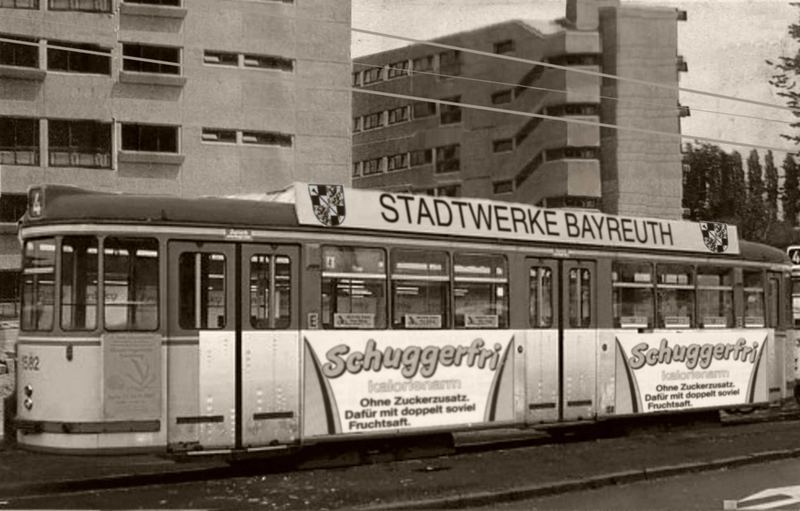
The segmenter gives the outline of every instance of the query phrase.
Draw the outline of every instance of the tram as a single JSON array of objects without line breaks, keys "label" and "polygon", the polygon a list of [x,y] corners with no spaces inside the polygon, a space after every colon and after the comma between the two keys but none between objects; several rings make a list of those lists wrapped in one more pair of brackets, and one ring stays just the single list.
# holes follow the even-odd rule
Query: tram
[{"label": "tram", "polygon": [[32,187],[19,233],[22,244],[21,313],[18,353],[16,426],[19,445],[29,449],[80,453],[147,451],[181,454],[284,452],[320,442],[441,433],[472,429],[600,422],[614,418],[766,406],[791,396],[794,386],[790,264],[784,251],[739,240],[736,228],[724,224],[613,216],[585,210],[558,210],[480,199],[445,198],[349,189],[336,185],[297,184],[279,193],[227,198],[180,198],[92,192],[64,186]]}]

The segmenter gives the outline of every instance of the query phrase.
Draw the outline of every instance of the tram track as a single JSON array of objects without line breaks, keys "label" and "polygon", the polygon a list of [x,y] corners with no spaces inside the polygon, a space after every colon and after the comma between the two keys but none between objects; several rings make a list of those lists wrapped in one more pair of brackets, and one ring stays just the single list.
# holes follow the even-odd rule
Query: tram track
[{"label": "tram track", "polygon": [[641,441],[642,436],[657,440],[673,435],[689,435],[694,438],[703,437],[714,431],[725,430],[731,432],[758,424],[800,421],[800,407],[792,406],[781,409],[760,409],[746,415],[722,413],[716,423],[709,416],[687,415],[682,421],[680,416],[662,416],[658,420],[606,421],[599,423],[572,425],[560,428],[513,430],[490,430],[449,435],[385,439],[370,441],[312,445],[291,456],[232,460],[219,457],[214,460],[177,462],[170,470],[156,470],[140,473],[34,482],[11,489],[0,486],[0,498],[13,497],[15,502],[49,495],[118,490],[149,486],[162,486],[209,481],[217,481],[316,470],[342,469],[361,466],[438,458],[436,462],[424,463],[418,471],[427,472],[445,470],[455,457],[569,444],[591,444],[604,440],[624,441],[628,437],[632,442]]}]

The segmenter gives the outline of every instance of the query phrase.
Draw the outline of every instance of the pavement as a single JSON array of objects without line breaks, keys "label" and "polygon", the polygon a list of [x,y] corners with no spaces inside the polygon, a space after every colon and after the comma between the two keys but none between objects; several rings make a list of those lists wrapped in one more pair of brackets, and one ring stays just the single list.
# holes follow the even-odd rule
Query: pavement
[{"label": "pavement", "polygon": [[[676,426],[654,423],[619,436],[579,436],[554,443],[540,432],[507,430],[460,434],[456,436],[456,454],[424,459],[409,459],[414,455],[372,451],[361,454],[356,467],[319,469],[309,462],[298,471],[264,463],[242,465],[232,469],[225,459],[201,457],[183,461],[153,454],[96,456],[47,454],[24,451],[7,441],[0,449],[0,506],[4,501],[41,495],[267,474],[260,480],[277,481],[271,493],[280,501],[282,488],[286,486],[286,508],[356,507],[368,509],[449,508],[490,504],[594,487],[796,457],[800,457],[800,411],[792,400],[782,407],[759,411],[747,418],[726,415],[723,427],[706,423]],[[334,493],[309,494],[299,505],[291,493],[303,485],[322,483]]]}]

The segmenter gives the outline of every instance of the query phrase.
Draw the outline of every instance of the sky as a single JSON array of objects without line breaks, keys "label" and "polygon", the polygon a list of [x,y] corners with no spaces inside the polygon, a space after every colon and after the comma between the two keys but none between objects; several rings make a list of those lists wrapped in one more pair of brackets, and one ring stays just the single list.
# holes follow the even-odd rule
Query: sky
[{"label": "sky", "polygon": [[[800,8],[791,6],[788,0],[639,0],[633,3],[622,0],[622,4],[669,6],[687,11],[688,20],[678,23],[679,54],[683,55],[688,64],[689,71],[680,75],[680,86],[760,101],[781,106],[786,105],[767,82],[773,71],[765,60],[793,54],[798,46],[788,34],[787,25],[800,19]],[[566,0],[352,0],[352,27],[422,39],[428,39],[511,19],[556,19],[564,16]],[[785,148],[790,151],[800,151],[800,147],[779,137],[781,133],[793,132],[788,123],[794,119],[789,111],[681,92],[681,103],[693,109],[691,117],[682,119],[682,134]],[[356,57],[408,44],[400,41],[353,32],[352,37],[352,57]],[[778,122],[752,119],[700,112],[699,109],[729,112],[777,120]],[[738,149],[746,159],[751,148],[723,145],[726,150]],[[780,162],[785,154],[776,151],[776,161]]]}]

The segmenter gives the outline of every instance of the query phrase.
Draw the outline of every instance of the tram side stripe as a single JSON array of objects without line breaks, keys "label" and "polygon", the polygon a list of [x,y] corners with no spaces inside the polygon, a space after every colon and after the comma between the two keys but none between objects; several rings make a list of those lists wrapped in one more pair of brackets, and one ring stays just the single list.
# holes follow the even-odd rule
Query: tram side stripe
[{"label": "tram side stripe", "polygon": [[766,346],[768,338],[766,333],[764,339],[761,345],[757,359],[750,377],[747,394],[749,403],[754,403],[755,401],[756,382],[761,366],[762,356]]},{"label": "tram side stripe", "polygon": [[489,394],[491,396],[489,406],[487,406],[485,421],[490,422],[494,421],[496,416],[496,410],[499,398],[499,393],[505,368],[508,360],[509,353],[513,351],[513,347],[515,343],[515,336],[512,336],[507,346],[500,365],[494,375]]},{"label": "tram side stripe", "polygon": [[628,381],[631,400],[632,412],[637,414],[639,411],[639,394],[638,389],[630,368],[624,351],[618,338],[616,336],[615,339],[617,350],[617,360],[621,359],[626,375]]},{"label": "tram side stripe", "polygon": [[306,360],[311,360],[313,364],[314,370],[317,377],[323,402],[328,430],[328,434],[335,434],[337,427],[337,418],[334,414],[333,409],[334,406],[332,402],[334,398],[332,390],[327,380],[323,375],[321,370],[321,366],[312,348],[308,339],[304,336],[304,340],[306,355]]}]

